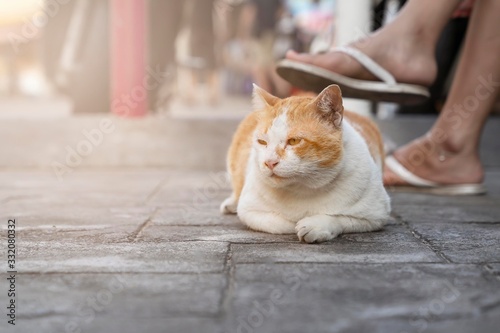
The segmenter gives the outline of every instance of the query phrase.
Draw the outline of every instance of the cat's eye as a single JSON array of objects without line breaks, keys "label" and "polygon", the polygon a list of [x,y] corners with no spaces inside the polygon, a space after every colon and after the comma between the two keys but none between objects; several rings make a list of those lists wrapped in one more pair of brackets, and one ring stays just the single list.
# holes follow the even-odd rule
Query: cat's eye
[{"label": "cat's eye", "polygon": [[293,146],[298,144],[303,140],[300,138],[290,138],[287,142],[288,145]]},{"label": "cat's eye", "polygon": [[258,138],[257,142],[262,145],[267,145],[267,142],[263,140],[259,139]]}]

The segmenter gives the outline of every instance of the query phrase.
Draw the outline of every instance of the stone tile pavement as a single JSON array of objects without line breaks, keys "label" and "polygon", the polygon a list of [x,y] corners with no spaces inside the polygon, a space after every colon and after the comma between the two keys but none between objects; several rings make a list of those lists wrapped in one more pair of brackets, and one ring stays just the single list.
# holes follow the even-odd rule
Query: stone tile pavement
[{"label": "stone tile pavement", "polygon": [[[1,332],[498,332],[500,320],[500,170],[489,171],[487,181],[491,194],[472,198],[451,198],[409,194],[392,194],[394,209],[393,218],[383,231],[365,234],[348,234],[327,244],[309,245],[299,243],[294,235],[276,236],[246,230],[233,216],[220,216],[216,207],[229,192],[228,185],[216,180],[220,173],[155,169],[96,169],[78,171],[62,182],[55,181],[53,175],[44,171],[0,171],[0,191],[2,231],[2,248],[6,248],[6,224],[8,219],[16,218],[17,236],[17,315],[15,327],[8,327],[4,313]],[[7,274],[1,273],[2,312],[6,309]]]},{"label": "stone tile pavement", "polygon": [[[500,325],[500,161],[498,153],[498,122],[486,134],[483,146],[489,192],[486,196],[453,198],[399,193],[392,193],[393,217],[383,231],[364,234],[349,234],[322,245],[300,244],[294,235],[278,236],[246,230],[234,216],[219,216],[218,205],[231,191],[216,163],[198,168],[121,166],[83,165],[59,182],[51,170],[23,164],[9,167],[4,160],[0,172],[0,247],[3,254],[0,273],[0,332],[117,332],[201,332],[206,333],[301,332],[498,332]],[[16,236],[16,327],[7,324],[9,277],[7,273],[7,222],[16,219]],[[397,140],[406,140],[405,135],[418,135],[413,121],[403,120],[398,124],[382,124],[385,133],[394,133]],[[213,144],[220,146],[233,131],[231,126],[216,133],[226,133]],[[210,125],[200,126],[200,131],[210,132]],[[0,152],[11,149],[3,142]],[[406,126],[408,131],[397,131],[398,126]]]}]

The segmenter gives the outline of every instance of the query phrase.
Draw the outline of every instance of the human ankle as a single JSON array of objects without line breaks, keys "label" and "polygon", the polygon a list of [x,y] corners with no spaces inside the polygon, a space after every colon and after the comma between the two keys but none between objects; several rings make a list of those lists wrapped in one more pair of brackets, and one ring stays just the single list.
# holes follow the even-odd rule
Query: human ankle
[{"label": "human ankle", "polygon": [[459,136],[451,135],[444,140],[439,144],[440,149],[445,153],[457,156],[478,157],[478,148],[476,143],[470,140],[466,140],[467,136],[463,135]]},{"label": "human ankle", "polygon": [[454,155],[459,155],[465,153],[473,152],[475,150],[473,146],[470,141],[464,139],[468,136],[462,135],[449,134],[452,132],[457,132],[443,129],[437,125],[431,129],[427,135],[427,138],[433,143],[441,150],[446,153]]}]

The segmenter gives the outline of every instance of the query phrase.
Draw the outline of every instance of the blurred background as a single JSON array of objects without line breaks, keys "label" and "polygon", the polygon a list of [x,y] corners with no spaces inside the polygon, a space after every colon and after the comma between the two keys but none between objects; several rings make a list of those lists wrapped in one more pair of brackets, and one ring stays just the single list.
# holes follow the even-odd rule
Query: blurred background
[{"label": "blurred background", "polygon": [[[282,96],[288,96],[292,89],[277,77],[272,69],[274,61],[283,57],[287,49],[307,50],[317,35],[331,35],[334,21],[334,0],[319,1],[297,0],[290,1],[194,0],[183,1],[171,0],[22,0],[16,1],[0,0],[0,109],[3,117],[23,117],[64,116],[81,113],[105,113],[113,111],[122,116],[138,116],[150,113],[181,113],[188,109],[217,111],[215,107],[248,97],[253,81]],[[143,80],[150,77],[152,81],[145,86]],[[125,96],[133,93],[132,102]]]},{"label": "blurred background", "polygon": [[[274,63],[283,57],[288,49],[306,52],[319,52],[364,36],[392,19],[404,2],[399,0],[374,1],[322,0],[19,0],[0,0],[0,117],[47,117],[86,113],[113,113],[127,117],[155,114],[177,116],[202,114],[206,116],[245,111],[235,109],[247,102],[253,82],[282,98],[298,92],[274,74]],[[352,108],[388,118],[395,113],[437,113],[442,104],[467,25],[469,14],[465,11],[451,19],[440,40],[437,55],[440,72],[432,89],[432,98],[424,105],[400,108],[394,105],[373,105],[367,102],[359,102]]]}]

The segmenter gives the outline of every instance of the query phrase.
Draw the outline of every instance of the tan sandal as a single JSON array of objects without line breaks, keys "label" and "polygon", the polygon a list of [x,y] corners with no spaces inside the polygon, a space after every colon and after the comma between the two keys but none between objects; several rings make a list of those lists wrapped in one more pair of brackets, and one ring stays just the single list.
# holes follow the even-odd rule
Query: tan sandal
[{"label": "tan sandal", "polygon": [[439,195],[459,196],[460,195],[479,195],[487,193],[485,186],[482,184],[461,184],[445,185],[424,179],[412,173],[401,164],[392,156],[387,156],[385,160],[385,167],[388,168],[402,180],[409,184],[404,186],[387,186],[387,189],[393,191],[412,192],[425,193]]}]

